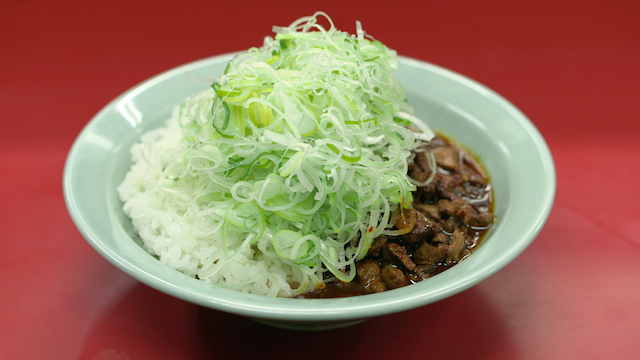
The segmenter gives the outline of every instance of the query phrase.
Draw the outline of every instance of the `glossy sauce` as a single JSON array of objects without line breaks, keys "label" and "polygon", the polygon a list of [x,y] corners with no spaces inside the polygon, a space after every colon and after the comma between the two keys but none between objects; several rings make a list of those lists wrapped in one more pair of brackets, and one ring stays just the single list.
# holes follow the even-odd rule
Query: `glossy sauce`
[{"label": "glossy sauce", "polygon": [[[454,266],[472,253],[480,243],[493,222],[492,190],[488,177],[476,159],[467,151],[439,134],[427,147],[433,153],[457,154],[457,159],[453,157],[438,157],[437,175],[432,183],[424,187],[419,187],[413,192],[414,208],[429,209],[425,212],[421,210],[432,221],[439,221],[440,235],[431,235],[416,243],[410,242],[406,236],[388,237],[387,242],[400,245],[406,250],[409,261],[402,262],[385,252],[370,253],[362,261],[377,262],[380,268],[396,268],[402,270],[408,281],[408,285],[436,275]],[[326,287],[300,295],[299,298],[332,298],[364,295],[372,292],[358,274],[355,279],[349,283],[329,278],[325,279]],[[448,254],[446,258],[436,263],[419,264],[412,270],[411,262],[416,259],[416,252],[422,244],[429,249],[453,248],[453,238],[457,236],[460,242],[460,232],[464,237],[464,250],[458,255],[452,257]],[[426,175],[423,155],[416,154],[408,175],[421,182]],[[447,208],[450,203],[455,203],[457,211],[454,215],[448,215]],[[434,240],[446,238],[446,242],[439,242]],[[468,212],[471,220],[466,221]],[[454,236],[454,231],[459,233]]]}]

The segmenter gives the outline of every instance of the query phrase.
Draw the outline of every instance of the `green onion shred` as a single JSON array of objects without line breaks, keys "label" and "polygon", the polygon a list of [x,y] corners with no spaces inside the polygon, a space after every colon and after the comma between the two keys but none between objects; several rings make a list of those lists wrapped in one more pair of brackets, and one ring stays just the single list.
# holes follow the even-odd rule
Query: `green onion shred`
[{"label": "green onion shred", "polygon": [[[252,247],[268,256],[278,256],[297,267],[308,276],[309,287],[300,286],[297,291],[303,292],[323,284],[327,270],[333,278],[348,282],[355,277],[355,262],[364,257],[375,238],[391,227],[391,214],[398,209],[411,207],[411,193],[416,187],[407,177],[408,161],[412,151],[434,136],[425,124],[414,116],[406,100],[404,89],[392,74],[398,63],[396,52],[367,35],[358,22],[355,36],[338,30],[326,14],[319,12],[312,16],[299,19],[287,27],[274,27],[275,37],[267,37],[262,47],[251,49],[234,57],[218,80],[207,90],[193,97],[182,106],[179,119],[184,135],[180,155],[165,167],[164,176],[186,184],[199,211],[198,224],[225,231],[225,237],[234,236],[245,240],[224,251],[228,257],[202,273],[200,277],[212,276],[215,270],[239,252],[237,247]],[[317,22],[322,16],[330,25],[326,28]]]}]

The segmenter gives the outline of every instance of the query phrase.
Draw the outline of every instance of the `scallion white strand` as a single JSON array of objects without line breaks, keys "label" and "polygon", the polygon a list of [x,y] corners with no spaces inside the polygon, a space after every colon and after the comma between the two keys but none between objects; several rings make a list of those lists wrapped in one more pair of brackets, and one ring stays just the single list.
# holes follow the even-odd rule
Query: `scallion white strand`
[{"label": "scallion white strand", "polygon": [[[157,149],[141,147],[137,149],[138,160],[147,164],[145,169],[156,169],[156,175],[145,174],[145,183],[135,183],[136,191],[122,190],[121,196],[144,241],[147,236],[158,241],[151,251],[171,259],[166,261],[210,283],[247,292],[286,296],[302,293],[322,281],[324,270],[341,280],[350,281],[355,275],[355,261],[362,258],[378,234],[389,233],[391,213],[402,206],[410,206],[411,191],[416,188],[406,175],[410,153],[433,136],[431,130],[412,114],[401,85],[392,75],[397,63],[397,54],[365,33],[359,22],[355,36],[337,30],[327,14],[319,12],[312,16],[299,19],[287,27],[274,27],[275,38],[266,37],[263,46],[234,57],[212,88],[194,96],[180,108],[176,121],[181,138],[174,150],[166,149],[163,157],[155,156]],[[172,206],[175,220],[193,224],[196,233],[193,238],[212,247],[195,255],[181,252],[163,237],[176,231],[164,230],[158,221],[152,220],[154,228],[147,230],[142,224],[163,206]],[[142,194],[154,211],[138,211],[134,197]],[[318,24],[318,17],[326,17],[330,25],[328,29]],[[408,123],[422,132],[417,133],[406,128]],[[186,270],[185,266],[196,263],[197,269]],[[269,269],[282,269],[269,276]]]}]

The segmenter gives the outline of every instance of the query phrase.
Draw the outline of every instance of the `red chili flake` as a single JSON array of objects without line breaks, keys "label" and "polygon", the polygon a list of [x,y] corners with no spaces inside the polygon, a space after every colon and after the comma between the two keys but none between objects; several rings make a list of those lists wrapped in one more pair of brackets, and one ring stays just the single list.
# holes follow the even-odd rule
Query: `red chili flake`
[{"label": "red chili flake", "polygon": [[373,226],[371,226],[368,231],[371,232],[373,232],[374,229]]}]

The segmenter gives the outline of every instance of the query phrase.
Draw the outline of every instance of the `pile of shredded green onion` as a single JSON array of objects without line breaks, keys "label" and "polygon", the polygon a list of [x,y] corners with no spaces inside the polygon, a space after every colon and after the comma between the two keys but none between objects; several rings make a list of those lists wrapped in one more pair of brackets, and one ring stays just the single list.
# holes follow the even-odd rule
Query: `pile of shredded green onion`
[{"label": "pile of shredded green onion", "polygon": [[[223,241],[230,236],[242,238],[241,243],[224,249],[226,258],[197,274],[201,278],[209,277],[242,250],[251,247],[269,256],[277,256],[309,275],[313,285],[320,287],[326,270],[342,281],[351,281],[355,275],[355,262],[363,258],[376,237],[383,233],[392,234],[391,214],[401,207],[410,208],[415,185],[406,175],[411,152],[432,138],[434,134],[422,121],[413,116],[402,86],[393,76],[398,60],[395,52],[366,34],[358,22],[355,36],[337,30],[328,16],[321,12],[299,19],[287,27],[274,27],[275,38],[267,37],[262,47],[251,49],[233,58],[220,78],[210,88],[184,103],[180,109],[179,120],[184,135],[179,154],[165,164],[163,176],[166,181],[184,182],[178,196],[194,199],[198,207],[197,224],[221,232]],[[330,25],[327,29],[318,23],[318,17],[325,17]]]}]

